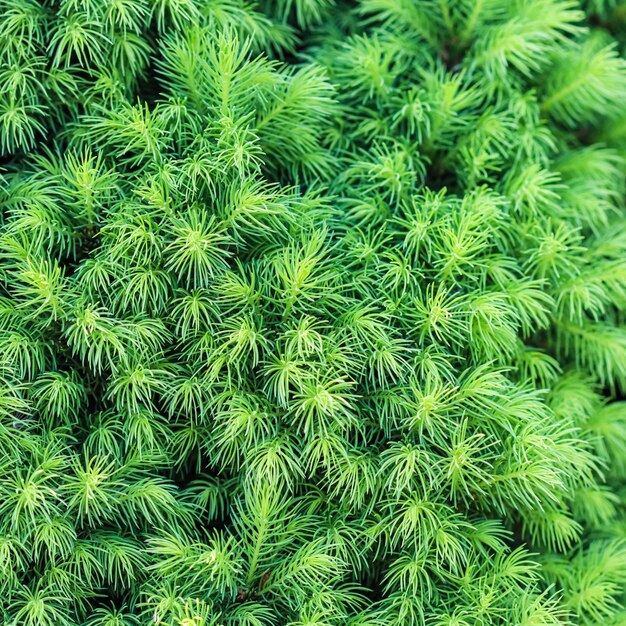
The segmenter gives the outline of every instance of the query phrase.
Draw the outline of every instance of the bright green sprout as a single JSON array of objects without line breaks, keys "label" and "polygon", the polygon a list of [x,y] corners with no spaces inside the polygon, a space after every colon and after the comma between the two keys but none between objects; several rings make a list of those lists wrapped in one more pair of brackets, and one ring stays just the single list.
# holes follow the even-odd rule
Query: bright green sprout
[{"label": "bright green sprout", "polygon": [[0,0],[0,625],[18,626],[621,626],[626,620],[626,1],[614,0]]}]

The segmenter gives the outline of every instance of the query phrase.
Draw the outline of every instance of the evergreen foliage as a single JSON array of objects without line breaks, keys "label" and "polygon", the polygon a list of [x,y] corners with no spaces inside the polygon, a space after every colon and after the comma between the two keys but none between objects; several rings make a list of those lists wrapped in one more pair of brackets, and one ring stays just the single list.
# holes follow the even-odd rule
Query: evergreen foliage
[{"label": "evergreen foliage", "polygon": [[622,0],[90,0],[0,0],[0,623],[11,626],[618,626],[626,624],[626,402],[626,112],[626,3]]}]

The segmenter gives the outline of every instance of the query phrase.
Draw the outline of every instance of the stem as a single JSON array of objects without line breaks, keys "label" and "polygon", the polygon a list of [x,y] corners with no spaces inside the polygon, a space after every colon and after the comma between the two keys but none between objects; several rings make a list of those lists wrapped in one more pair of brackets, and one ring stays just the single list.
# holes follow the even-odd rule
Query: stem
[{"label": "stem", "polygon": [[473,7],[472,11],[469,16],[466,22],[466,26],[460,35],[460,41],[466,44],[474,30],[479,16],[482,11],[483,0],[476,0]]},{"label": "stem", "polygon": [[540,109],[544,112],[548,112],[554,105],[563,99],[576,89],[587,82],[588,78],[587,74],[583,74],[573,82],[557,91],[543,102]]},{"label": "stem", "polygon": [[448,0],[439,0],[440,9],[443,17],[444,23],[448,31],[451,32],[453,31],[453,25],[451,20],[449,7]]},{"label": "stem", "polygon": [[262,526],[260,525],[250,562],[248,575],[246,579],[246,586],[249,587],[253,582],[258,567],[258,563],[263,542],[267,533],[267,522],[264,522]]}]

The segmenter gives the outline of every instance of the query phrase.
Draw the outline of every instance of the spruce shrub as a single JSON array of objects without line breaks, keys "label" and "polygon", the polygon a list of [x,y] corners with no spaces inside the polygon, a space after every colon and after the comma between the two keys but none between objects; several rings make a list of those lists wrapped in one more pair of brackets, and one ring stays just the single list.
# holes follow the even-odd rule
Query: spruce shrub
[{"label": "spruce shrub", "polygon": [[0,0],[0,532],[0,623],[10,626],[623,626],[626,622],[626,404],[626,221],[624,183],[626,148],[625,0],[256,0]]}]

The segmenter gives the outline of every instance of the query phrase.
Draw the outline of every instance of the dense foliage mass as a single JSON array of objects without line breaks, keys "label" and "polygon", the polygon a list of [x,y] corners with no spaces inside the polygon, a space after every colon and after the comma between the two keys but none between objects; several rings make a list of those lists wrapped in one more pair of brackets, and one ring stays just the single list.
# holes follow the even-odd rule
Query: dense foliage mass
[{"label": "dense foliage mass", "polygon": [[359,0],[358,4],[321,0],[0,0],[0,460],[0,623],[12,626],[546,626],[626,625],[626,404],[626,221],[624,183],[626,148],[626,2],[620,0]]}]

